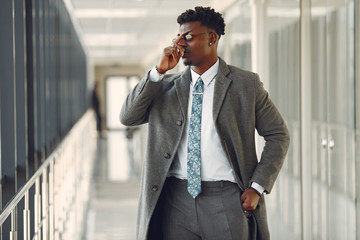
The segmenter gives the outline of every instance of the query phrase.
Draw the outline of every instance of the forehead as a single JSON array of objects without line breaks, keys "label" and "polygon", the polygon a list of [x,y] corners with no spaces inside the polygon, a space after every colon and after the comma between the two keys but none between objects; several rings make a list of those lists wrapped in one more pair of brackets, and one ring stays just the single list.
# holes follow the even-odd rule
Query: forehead
[{"label": "forehead", "polygon": [[196,21],[194,22],[188,22],[184,23],[181,25],[180,26],[179,30],[179,34],[187,33],[189,32],[193,32],[199,30],[204,30],[207,28],[204,26],[202,26],[200,22]]}]

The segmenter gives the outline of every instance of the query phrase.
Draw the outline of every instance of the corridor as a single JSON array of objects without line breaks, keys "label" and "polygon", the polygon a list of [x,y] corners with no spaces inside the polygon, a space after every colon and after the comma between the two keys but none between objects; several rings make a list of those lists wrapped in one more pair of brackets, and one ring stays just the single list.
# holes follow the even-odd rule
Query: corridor
[{"label": "corridor", "polygon": [[[225,35],[218,39],[217,50],[218,56],[229,65],[257,73],[266,90],[287,124],[291,139],[289,149],[273,189],[265,198],[271,238],[277,240],[360,240],[360,0],[87,0],[0,0],[0,240],[135,240],[137,212],[141,170],[148,151],[162,151],[163,145],[153,147],[147,143],[148,129],[154,119],[151,111],[147,111],[149,124],[127,127],[119,122],[119,111],[128,94],[151,69],[155,69],[163,50],[168,48],[179,32],[177,18],[183,11],[199,6],[208,6],[221,13],[225,22]],[[180,118],[172,119],[163,113],[168,124],[174,124],[176,130],[186,125],[186,108]],[[264,146],[263,138],[256,135],[257,158],[261,159],[261,151]],[[186,68],[183,62],[166,73],[182,73]],[[165,150],[164,159],[175,159],[176,150]],[[246,106],[245,102],[234,96],[234,106]],[[219,111],[223,119],[233,119],[224,111]],[[168,105],[172,112],[181,109]],[[205,32],[197,39],[205,39]]]},{"label": "corridor", "polygon": [[[98,138],[97,143],[97,155],[95,160],[91,186],[91,195],[86,230],[86,236],[84,240],[130,240],[135,239],[135,233],[139,186],[138,178],[132,177],[118,169],[118,174],[111,179],[108,173],[114,163],[108,162],[117,158],[117,163],[120,168],[124,167],[124,154],[110,157],[109,154],[109,145],[114,143],[110,143],[108,138]],[[115,143],[120,145],[122,143]]]}]

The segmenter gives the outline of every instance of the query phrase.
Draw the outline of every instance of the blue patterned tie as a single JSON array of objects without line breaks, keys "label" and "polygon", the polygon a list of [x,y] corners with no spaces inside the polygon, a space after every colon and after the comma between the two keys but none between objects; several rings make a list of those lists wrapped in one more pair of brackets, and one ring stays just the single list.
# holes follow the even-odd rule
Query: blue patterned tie
[{"label": "blue patterned tie", "polygon": [[188,191],[193,198],[196,198],[201,191],[201,154],[200,150],[201,142],[200,140],[201,136],[201,121],[202,111],[203,89],[204,84],[200,76],[194,87],[193,92],[192,110],[190,120],[188,140],[188,154],[187,169],[188,185],[187,187]]}]

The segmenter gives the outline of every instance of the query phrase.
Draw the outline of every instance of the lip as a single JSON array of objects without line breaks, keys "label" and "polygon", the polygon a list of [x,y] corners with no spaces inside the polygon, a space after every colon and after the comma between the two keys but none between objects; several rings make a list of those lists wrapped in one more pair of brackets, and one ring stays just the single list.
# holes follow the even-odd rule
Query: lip
[{"label": "lip", "polygon": [[182,58],[186,57],[187,54],[188,56],[189,52],[190,51],[184,51],[183,56],[182,54]]}]

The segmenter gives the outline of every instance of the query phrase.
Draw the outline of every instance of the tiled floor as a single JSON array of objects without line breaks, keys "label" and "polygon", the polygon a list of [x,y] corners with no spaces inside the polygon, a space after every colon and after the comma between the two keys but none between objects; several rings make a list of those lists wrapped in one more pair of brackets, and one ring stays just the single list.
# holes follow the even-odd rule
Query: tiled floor
[{"label": "tiled floor", "polygon": [[[127,180],[120,176],[121,181],[115,181],[110,179],[109,174],[110,169],[114,166],[110,164],[111,158],[108,154],[109,139],[98,139],[98,156],[95,162],[94,169],[92,189],[92,193],[88,215],[86,235],[85,240],[135,240],[135,233],[139,186],[138,177],[133,177]],[[121,162],[124,155],[122,154],[117,161]],[[121,168],[121,164],[117,163],[116,168]],[[123,171],[118,170],[119,173]]]}]

